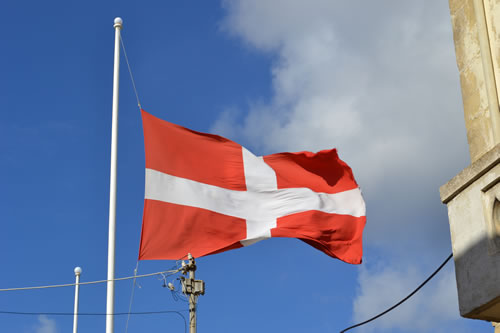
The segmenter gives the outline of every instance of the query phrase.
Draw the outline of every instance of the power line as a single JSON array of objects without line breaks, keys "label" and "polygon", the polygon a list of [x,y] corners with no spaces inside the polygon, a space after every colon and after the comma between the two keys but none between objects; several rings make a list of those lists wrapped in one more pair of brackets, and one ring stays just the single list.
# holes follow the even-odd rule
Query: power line
[{"label": "power line", "polygon": [[[415,294],[437,274],[448,262],[453,256],[451,253],[440,266],[423,282],[413,291],[407,296],[396,304],[379,314],[365,321],[349,327],[339,332],[343,333],[354,328],[364,325],[386,314],[401,305]],[[51,315],[55,316],[74,315],[74,313],[60,312],[28,312],[6,311],[0,311],[0,314],[19,315]],[[113,313],[114,316],[127,315],[146,315],[172,313],[175,313],[183,317],[186,326],[186,319],[179,311],[169,310],[164,311],[132,312]],[[157,275],[165,275],[169,276],[181,271],[180,267],[179,269],[163,271],[159,272],[140,275],[136,275],[114,279],[114,281],[118,281],[145,277]],[[69,284],[65,284],[41,286],[16,288],[12,288],[0,289],[0,292],[5,291],[11,291],[30,290],[52,288],[72,286],[76,286],[76,282]],[[103,283],[110,281],[111,280],[99,280],[79,283],[79,285],[83,285]],[[79,315],[86,316],[95,316],[108,315],[105,313],[79,313]]]},{"label": "power line", "polygon": [[[126,277],[118,278],[111,280],[99,280],[95,281],[83,282],[78,283],[78,285],[85,285],[94,284],[105,283],[109,281],[119,281],[139,278],[157,275],[164,275],[169,276],[174,274],[180,271],[180,267],[179,269],[163,271],[159,272],[140,275],[135,275]],[[8,288],[0,289],[0,292],[11,291],[31,290],[42,289],[54,288],[74,286],[77,284],[75,283],[70,283],[68,284],[49,285],[43,286],[24,287],[16,288]]]},{"label": "power line", "polygon": [[399,302],[381,313],[365,321],[349,327],[341,331],[340,333],[343,333],[353,328],[355,328],[361,326],[370,322],[382,316],[391,311],[403,303],[415,294],[441,270],[453,256],[453,253],[448,256],[448,257],[426,280],[422,283],[411,293]]},{"label": "power line", "polygon": [[[187,332],[187,321],[185,316],[180,312],[184,311],[185,312],[189,310],[165,310],[163,311],[157,311],[135,312],[124,312],[109,314],[114,316],[131,315],[145,315],[168,314],[170,313],[179,315],[183,319],[184,325],[184,331]],[[61,312],[27,312],[5,311],[0,311],[0,316],[1,314],[12,315],[40,315],[61,316],[73,316],[75,313]],[[104,316],[109,315],[106,313],[78,313],[79,316]]]},{"label": "power line", "polygon": [[[12,315],[42,315],[63,316],[72,316],[75,314],[72,312],[29,312],[7,311],[0,311],[0,316],[1,314]],[[175,313],[182,315],[180,312],[183,311],[185,312],[189,310],[178,310],[180,311],[172,310],[166,310],[162,311],[156,311],[134,312],[130,312],[131,316],[132,315],[152,315],[156,314]],[[112,315],[117,316],[128,315],[129,312],[121,312],[112,314],[100,313],[96,312],[96,313],[86,312],[80,313],[79,311],[78,315],[89,316],[101,316]]]}]

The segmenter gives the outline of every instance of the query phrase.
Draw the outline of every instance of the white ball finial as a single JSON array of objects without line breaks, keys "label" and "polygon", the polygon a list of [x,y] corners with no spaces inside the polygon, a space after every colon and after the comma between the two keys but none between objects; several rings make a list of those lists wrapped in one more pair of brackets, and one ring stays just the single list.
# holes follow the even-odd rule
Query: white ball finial
[{"label": "white ball finial", "polygon": [[80,275],[82,272],[82,268],[80,267],[75,267],[74,271],[75,275]]},{"label": "white ball finial", "polygon": [[123,21],[120,17],[116,17],[114,20],[114,27],[117,28],[115,27],[120,27],[121,29],[123,22]]}]

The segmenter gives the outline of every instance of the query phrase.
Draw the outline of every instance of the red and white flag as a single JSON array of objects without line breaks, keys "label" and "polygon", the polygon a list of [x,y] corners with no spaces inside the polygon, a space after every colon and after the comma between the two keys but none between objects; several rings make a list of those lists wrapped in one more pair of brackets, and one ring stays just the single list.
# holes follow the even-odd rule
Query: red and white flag
[{"label": "red and white flag", "polygon": [[139,259],[178,259],[189,253],[197,257],[249,245],[269,237],[287,237],[298,238],[331,256],[352,264],[361,264],[362,252],[362,232],[366,221],[364,200],[349,166],[339,158],[335,149],[317,152],[280,153],[258,157],[236,143],[220,136],[193,131],[162,120],[142,110],[146,160],[145,201]]}]

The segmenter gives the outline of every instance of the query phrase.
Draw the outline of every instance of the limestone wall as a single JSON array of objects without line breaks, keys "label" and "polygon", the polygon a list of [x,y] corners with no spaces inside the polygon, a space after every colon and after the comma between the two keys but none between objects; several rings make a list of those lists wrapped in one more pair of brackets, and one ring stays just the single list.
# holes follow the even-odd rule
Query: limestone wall
[{"label": "limestone wall", "polygon": [[[457,63],[460,75],[465,121],[471,159],[473,163],[500,142],[500,115],[498,109],[500,90],[500,65],[500,0],[449,0],[454,38]],[[476,11],[478,4],[483,7]],[[483,40],[481,45],[481,35]]]}]

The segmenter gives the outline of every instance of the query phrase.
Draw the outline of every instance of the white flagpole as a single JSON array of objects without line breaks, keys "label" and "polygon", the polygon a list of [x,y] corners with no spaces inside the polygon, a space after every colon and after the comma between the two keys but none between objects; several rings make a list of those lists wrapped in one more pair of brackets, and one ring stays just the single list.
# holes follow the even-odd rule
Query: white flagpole
[{"label": "white flagpole", "polygon": [[118,108],[119,86],[119,73],[120,51],[120,33],[123,21],[118,17],[114,19],[115,37],[114,62],[113,87],[112,120],[111,164],[110,173],[110,187],[109,220],[108,249],[107,295],[106,316],[106,333],[113,333],[114,329],[114,293],[115,249],[116,217],[116,180],[117,158],[118,126]]},{"label": "white flagpole", "polygon": [[78,319],[78,315],[79,295],[79,288],[80,276],[83,270],[79,267],[75,267],[74,271],[75,275],[75,289],[74,310],[74,316],[73,329],[73,333],[77,333]]}]

